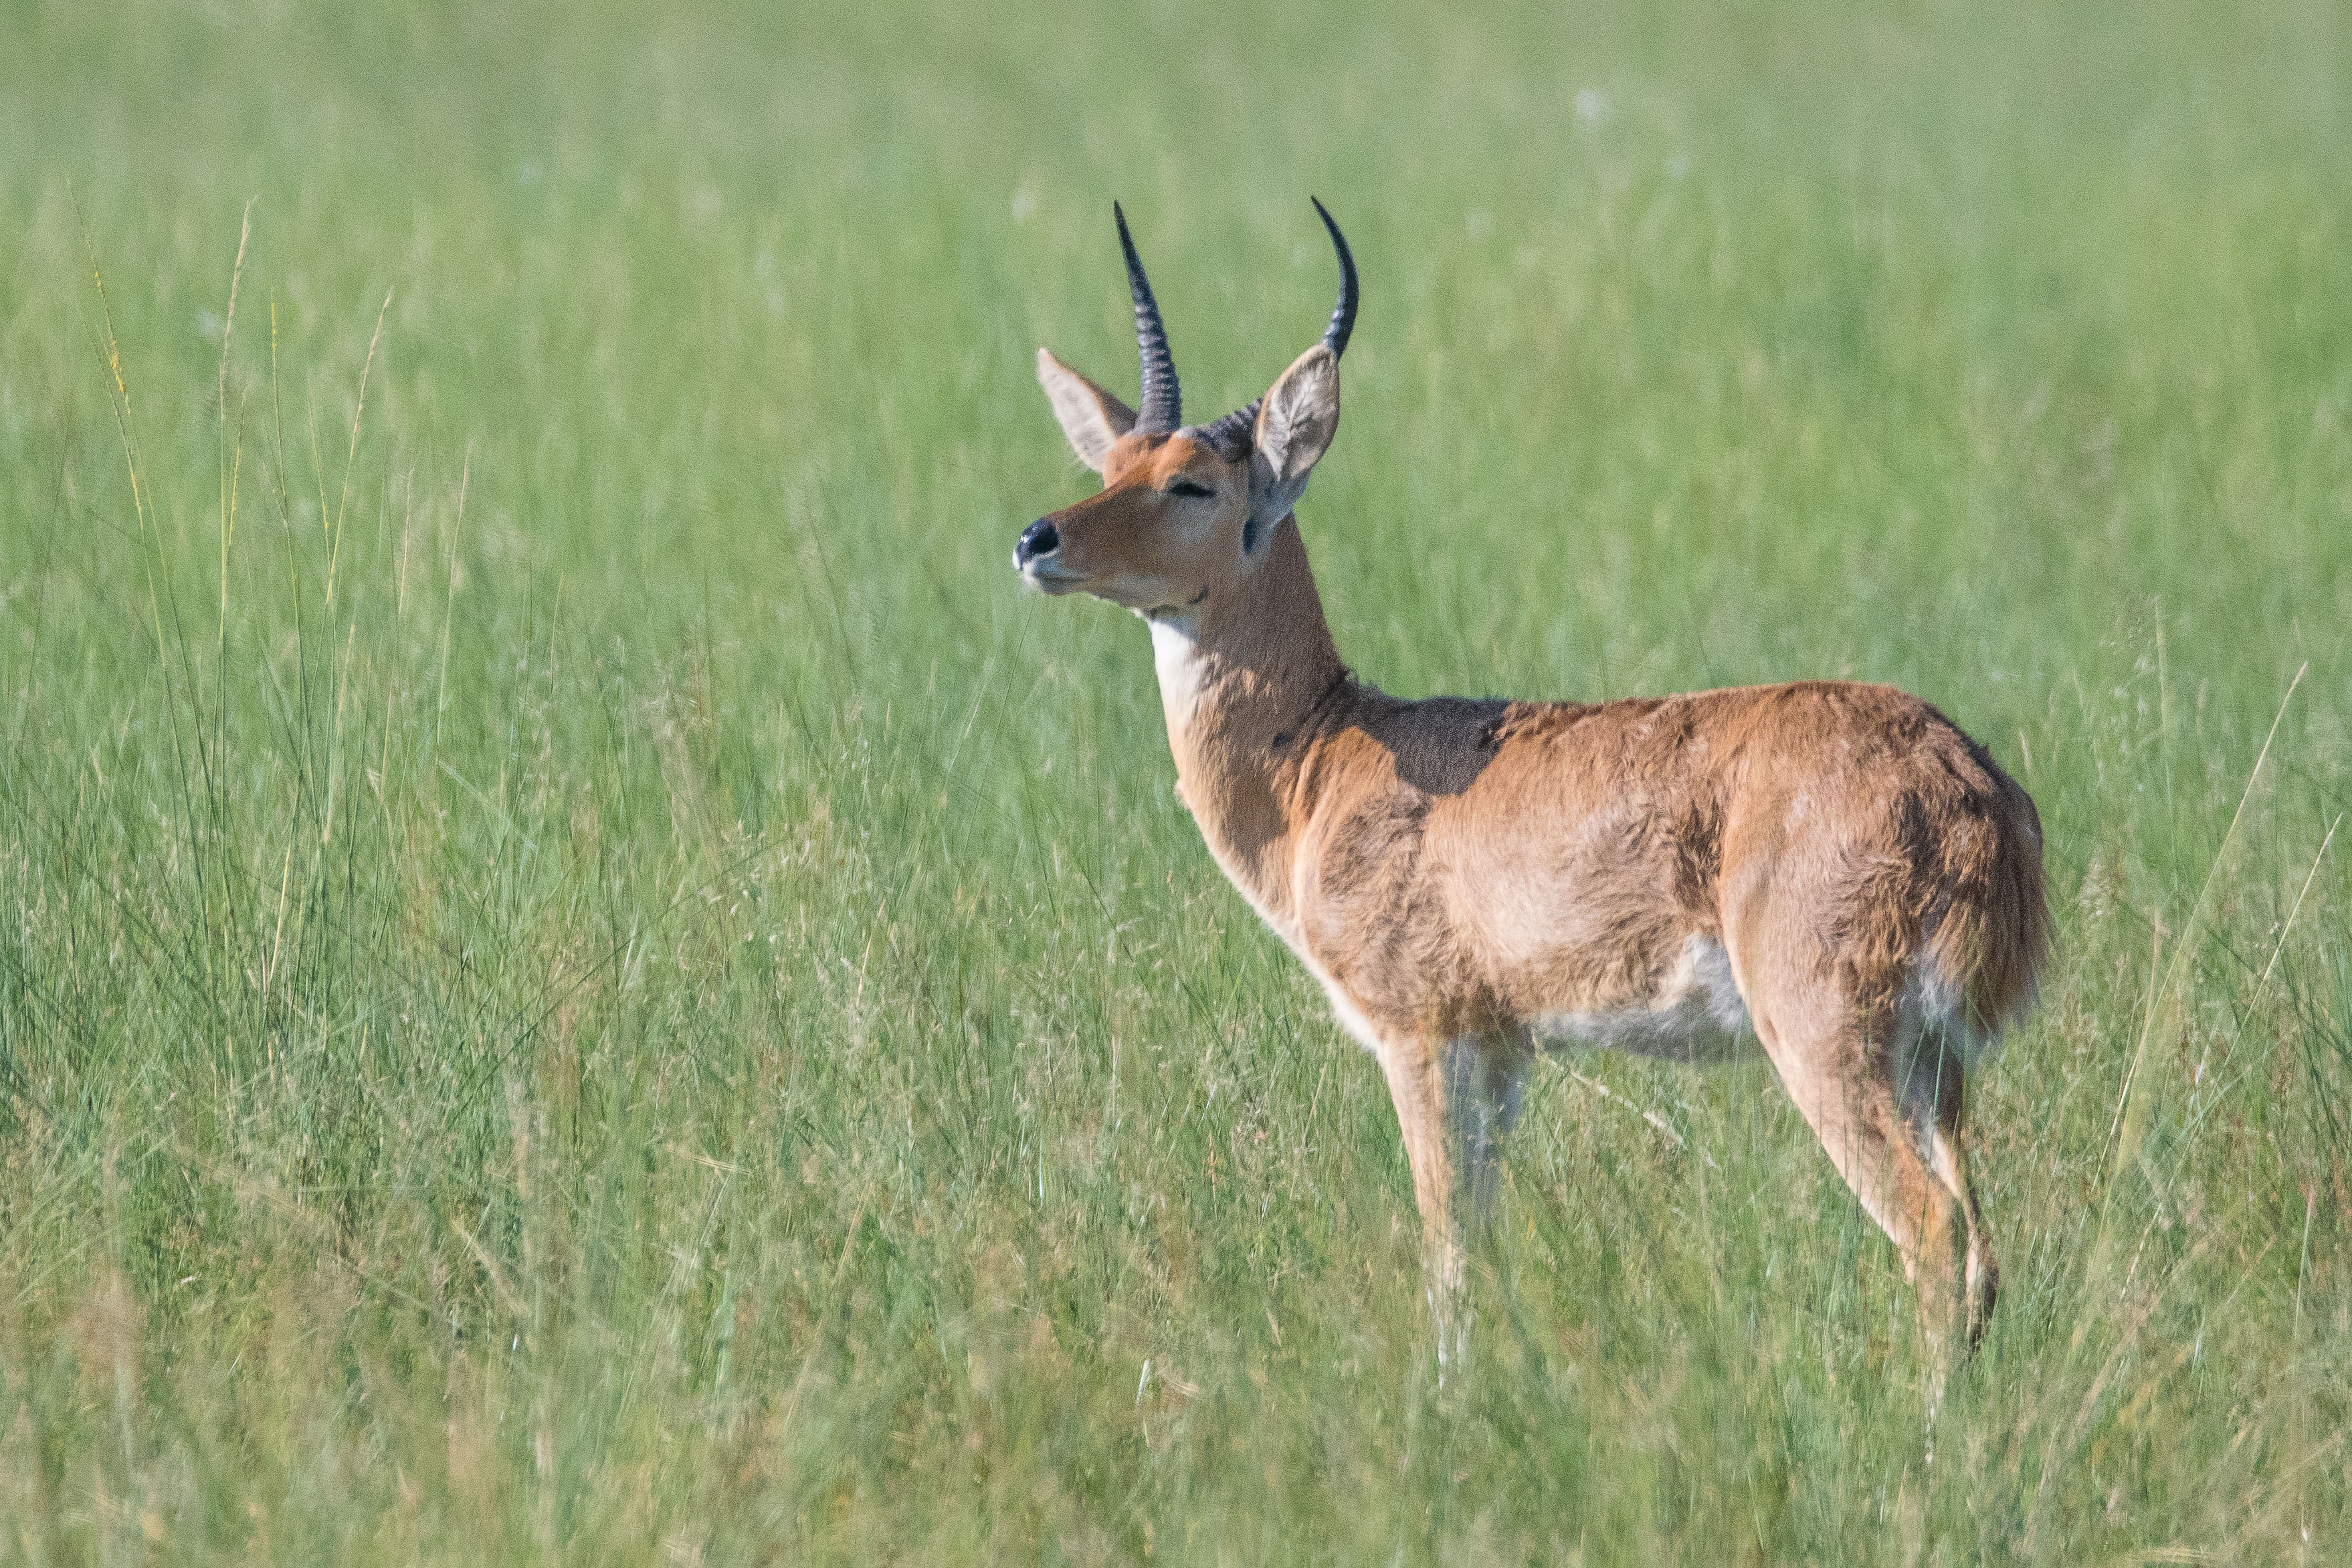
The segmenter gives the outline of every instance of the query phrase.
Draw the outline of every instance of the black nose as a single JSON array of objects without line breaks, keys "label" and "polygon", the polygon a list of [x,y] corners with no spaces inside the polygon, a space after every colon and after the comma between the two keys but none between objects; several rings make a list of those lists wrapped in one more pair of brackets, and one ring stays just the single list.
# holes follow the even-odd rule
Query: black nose
[{"label": "black nose", "polygon": [[1016,566],[1054,552],[1060,547],[1057,529],[1050,520],[1040,519],[1030,525],[1019,537],[1014,553]]}]

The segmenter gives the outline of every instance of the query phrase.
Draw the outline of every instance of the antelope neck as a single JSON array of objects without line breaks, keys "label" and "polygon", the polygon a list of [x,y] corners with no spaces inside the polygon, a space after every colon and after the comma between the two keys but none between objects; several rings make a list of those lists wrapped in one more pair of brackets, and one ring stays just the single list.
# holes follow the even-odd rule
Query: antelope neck
[{"label": "antelope neck", "polygon": [[1221,864],[1265,914],[1280,925],[1286,916],[1289,826],[1310,815],[1311,803],[1298,797],[1311,784],[1303,765],[1314,739],[1335,721],[1352,682],[1331,638],[1296,522],[1287,519],[1273,530],[1263,562],[1199,607],[1160,611],[1150,617],[1156,666],[1181,796]]}]

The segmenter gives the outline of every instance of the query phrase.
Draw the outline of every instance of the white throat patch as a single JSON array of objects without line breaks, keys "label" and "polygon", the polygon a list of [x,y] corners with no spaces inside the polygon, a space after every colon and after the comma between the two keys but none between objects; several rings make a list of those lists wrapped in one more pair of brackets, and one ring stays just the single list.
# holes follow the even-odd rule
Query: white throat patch
[{"label": "white throat patch", "polygon": [[1194,637],[1197,627],[1196,616],[1171,612],[1149,618],[1153,645],[1156,672],[1166,710],[1176,716],[1187,715],[1195,701],[1206,662]]}]

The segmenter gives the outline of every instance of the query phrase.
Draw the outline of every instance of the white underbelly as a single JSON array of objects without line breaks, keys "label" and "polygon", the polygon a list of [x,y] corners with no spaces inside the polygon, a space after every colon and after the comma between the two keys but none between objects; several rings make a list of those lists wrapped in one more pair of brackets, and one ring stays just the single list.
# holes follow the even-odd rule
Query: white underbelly
[{"label": "white underbelly", "polygon": [[1712,938],[1696,934],[1686,940],[1675,965],[1664,976],[1654,994],[1635,1005],[1604,1010],[1539,1015],[1530,1022],[1531,1030],[1542,1044],[1557,1048],[1605,1048],[1684,1062],[1705,1063],[1746,1054],[1758,1046],[1749,1017],[1734,979],[1727,951]]}]

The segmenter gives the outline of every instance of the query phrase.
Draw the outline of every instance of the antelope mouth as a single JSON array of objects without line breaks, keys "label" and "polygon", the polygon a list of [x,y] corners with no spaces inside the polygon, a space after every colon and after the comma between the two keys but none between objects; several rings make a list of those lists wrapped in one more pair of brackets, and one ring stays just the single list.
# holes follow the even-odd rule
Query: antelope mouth
[{"label": "antelope mouth", "polygon": [[1054,595],[1066,595],[1078,590],[1087,580],[1083,575],[1070,571],[1049,559],[1034,559],[1016,563],[1016,568],[1025,586]]}]

